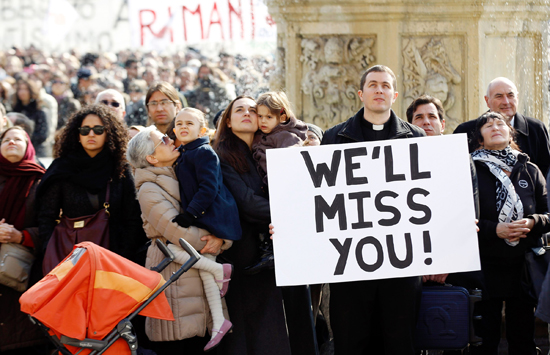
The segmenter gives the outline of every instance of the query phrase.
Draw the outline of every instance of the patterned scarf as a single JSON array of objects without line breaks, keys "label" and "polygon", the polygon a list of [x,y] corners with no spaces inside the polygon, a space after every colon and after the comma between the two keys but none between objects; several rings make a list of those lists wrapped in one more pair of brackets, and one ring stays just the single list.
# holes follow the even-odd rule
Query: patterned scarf
[{"label": "patterned scarf", "polygon": [[[496,209],[499,215],[499,222],[505,223],[509,223],[523,218],[523,205],[509,177],[505,174],[503,170],[511,172],[513,167],[517,162],[517,155],[520,153],[509,146],[502,150],[493,150],[481,149],[476,151],[471,154],[473,160],[481,161],[486,164],[493,175],[497,178],[496,183]],[[516,246],[519,242],[511,242],[505,238],[506,243],[511,246]]]}]

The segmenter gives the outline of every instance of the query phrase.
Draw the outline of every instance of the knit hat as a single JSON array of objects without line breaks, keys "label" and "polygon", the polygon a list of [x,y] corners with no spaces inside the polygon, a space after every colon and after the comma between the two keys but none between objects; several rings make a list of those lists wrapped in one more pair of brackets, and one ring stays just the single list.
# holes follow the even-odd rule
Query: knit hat
[{"label": "knit hat", "polygon": [[313,132],[314,134],[318,136],[319,140],[323,140],[322,139],[324,133],[323,130],[319,127],[315,125],[310,123],[306,123],[307,126],[309,131]]}]

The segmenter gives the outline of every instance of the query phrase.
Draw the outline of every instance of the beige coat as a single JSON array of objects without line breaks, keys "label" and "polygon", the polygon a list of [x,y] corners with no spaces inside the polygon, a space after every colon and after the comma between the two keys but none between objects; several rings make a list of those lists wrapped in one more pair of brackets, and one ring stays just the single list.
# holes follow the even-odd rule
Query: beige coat
[{"label": "beige coat", "polygon": [[[145,232],[150,239],[158,238],[165,243],[167,239],[179,246],[178,239],[183,238],[197,250],[201,250],[207,244],[199,238],[209,234],[206,230],[195,227],[183,228],[172,222],[173,217],[181,213],[179,186],[174,170],[170,167],[151,167],[135,170],[135,179]],[[146,322],[146,333],[151,341],[174,341],[199,336],[205,336],[206,327],[211,328],[212,322],[201,279],[197,269],[191,269],[185,273],[173,284],[167,288],[165,292],[174,314],[175,322],[148,318]],[[164,257],[160,250],[153,244],[148,248],[146,263],[147,268],[157,265]],[[182,266],[173,262],[161,273],[166,280]],[[221,249],[225,249],[226,243]]]}]

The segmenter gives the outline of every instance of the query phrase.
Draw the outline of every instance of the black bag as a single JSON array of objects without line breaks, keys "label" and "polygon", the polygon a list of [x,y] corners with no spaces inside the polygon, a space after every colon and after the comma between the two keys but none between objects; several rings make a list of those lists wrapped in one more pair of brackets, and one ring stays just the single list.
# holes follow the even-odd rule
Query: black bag
[{"label": "black bag", "polygon": [[[418,320],[415,333],[415,345],[416,349],[421,350],[442,349],[440,350],[461,350],[467,347],[473,334],[471,331],[471,311],[473,307],[471,305],[471,297],[469,293],[465,288],[461,287],[446,285],[447,286],[423,286],[421,303]],[[480,292],[474,296],[476,301],[481,299]]]},{"label": "black bag", "polygon": [[542,255],[537,255],[529,248],[525,255],[525,260],[522,278],[521,281],[523,289],[527,292],[530,298],[533,302],[537,303],[542,289],[542,285],[545,279],[550,261],[550,250],[548,250]]},{"label": "black bag", "polygon": [[81,242],[88,241],[92,242],[109,250],[109,210],[110,182],[107,186],[106,199],[102,209],[101,209],[93,215],[71,218],[62,215],[49,240],[46,249],[42,266],[43,274],[46,275],[71,253],[75,245]]}]

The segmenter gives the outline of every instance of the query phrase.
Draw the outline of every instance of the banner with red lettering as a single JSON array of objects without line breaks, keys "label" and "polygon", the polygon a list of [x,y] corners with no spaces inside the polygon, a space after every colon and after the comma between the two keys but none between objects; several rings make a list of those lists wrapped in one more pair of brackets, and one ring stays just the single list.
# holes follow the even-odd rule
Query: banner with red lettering
[{"label": "banner with red lettering", "polygon": [[184,45],[205,42],[268,40],[272,41],[276,40],[276,26],[268,11],[264,1],[259,0],[129,0],[128,7],[133,46],[151,50],[161,50],[173,45]]}]

